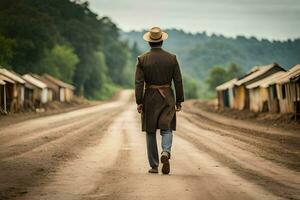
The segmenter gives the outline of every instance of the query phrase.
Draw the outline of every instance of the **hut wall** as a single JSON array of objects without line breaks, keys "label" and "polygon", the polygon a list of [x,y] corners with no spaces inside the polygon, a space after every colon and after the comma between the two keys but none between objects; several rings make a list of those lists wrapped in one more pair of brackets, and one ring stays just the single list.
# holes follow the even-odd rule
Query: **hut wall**
[{"label": "hut wall", "polygon": [[69,90],[69,96],[68,94],[69,98],[68,96],[70,102],[71,101],[72,101],[74,97],[74,90],[70,89]]},{"label": "hut wall", "polygon": [[276,85],[272,85],[267,88],[268,94],[268,108],[269,112],[275,113],[279,112],[279,107],[278,92],[276,88]]},{"label": "hut wall", "polygon": [[10,107],[10,112],[14,112],[19,111],[22,109],[23,109],[24,103],[24,96],[25,90],[24,85],[20,84],[15,84],[13,87],[13,98],[9,107]]},{"label": "hut wall", "polygon": [[224,99],[223,92],[224,91],[217,91],[218,103],[218,107],[220,108],[224,108],[224,102],[223,97]]},{"label": "hut wall", "polygon": [[268,94],[266,90],[266,89],[258,87],[249,90],[250,98],[250,110],[256,112],[261,112],[266,111],[268,110],[267,105]]},{"label": "hut wall", "polygon": [[234,88],[235,95],[234,100],[234,108],[240,110],[244,109],[245,105],[245,97],[246,93],[244,85],[240,85],[242,86],[238,86]]},{"label": "hut wall", "polygon": [[34,107],[37,108],[41,106],[41,104],[42,90],[39,88],[34,88],[33,93],[33,95]]},{"label": "hut wall", "polygon": [[47,104],[48,98],[48,89],[46,88],[42,89],[41,90],[41,95],[40,93],[41,97],[40,95],[41,103],[45,104],[46,102]]},{"label": "hut wall", "polygon": [[4,93],[4,89],[5,85],[0,85],[0,108],[3,112],[5,110],[4,105],[4,100],[5,96]]},{"label": "hut wall", "polygon": [[258,107],[258,99],[257,97],[259,96],[259,92],[256,90],[259,90],[255,88],[253,89],[252,89],[249,91],[250,95],[250,110],[256,112],[258,112],[259,108]]},{"label": "hut wall", "polygon": [[34,105],[33,92],[33,90],[29,88],[26,88],[25,86],[25,92],[24,99],[25,97],[24,104],[25,109],[32,109]]},{"label": "hut wall", "polygon": [[24,97],[25,89],[24,85],[20,84],[18,84],[17,87],[17,110],[21,110],[24,104]]},{"label": "hut wall", "polygon": [[19,110],[18,107],[19,109],[18,102],[18,88],[19,88],[18,84],[13,84],[11,90],[8,92],[12,92],[12,96],[11,97],[13,98],[9,99],[9,102],[8,107],[10,112],[15,112]]},{"label": "hut wall", "polygon": [[224,99],[224,105],[225,107],[229,107],[229,93],[228,89],[227,89],[223,91]]},{"label": "hut wall", "polygon": [[295,94],[293,90],[293,83],[288,83],[284,84],[278,84],[277,89],[279,102],[280,112],[283,113],[292,113],[294,112],[294,108]]},{"label": "hut wall", "polygon": [[70,89],[67,89],[68,93],[67,91],[68,95],[67,93],[67,98],[69,102],[73,100],[74,94],[74,90]]},{"label": "hut wall", "polygon": [[14,105],[13,107],[14,103],[14,97],[16,86],[16,85],[12,83],[6,82],[6,98],[7,108],[8,112],[14,112],[15,110],[13,109]]},{"label": "hut wall", "polygon": [[232,108],[234,107],[234,92],[233,88],[230,88],[229,91],[229,107]]},{"label": "hut wall", "polygon": [[294,83],[289,83],[285,84],[287,96],[286,101],[286,106],[287,110],[285,110],[289,113],[293,113],[294,111],[294,110],[295,94],[293,88],[294,90]]},{"label": "hut wall", "polygon": [[268,106],[268,90],[265,88],[260,87],[259,89],[260,93],[260,110],[258,111],[262,112],[266,112],[269,111]]},{"label": "hut wall", "polygon": [[53,90],[48,88],[48,92],[47,101],[49,102],[53,101],[54,97],[54,91]]},{"label": "hut wall", "polygon": [[65,100],[65,88],[60,88],[59,93],[59,101],[64,102]]},{"label": "hut wall", "polygon": [[294,107],[295,119],[297,120],[299,118],[300,114],[300,82],[298,81],[297,83],[296,81],[294,86],[295,86],[294,90],[295,92],[295,103]]}]

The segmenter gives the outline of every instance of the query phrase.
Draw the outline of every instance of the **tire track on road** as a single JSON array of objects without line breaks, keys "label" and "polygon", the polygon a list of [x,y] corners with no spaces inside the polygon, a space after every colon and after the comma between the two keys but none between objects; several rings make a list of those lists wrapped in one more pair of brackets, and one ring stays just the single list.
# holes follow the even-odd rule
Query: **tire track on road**
[{"label": "tire track on road", "polygon": [[258,157],[256,155],[237,147],[235,141],[219,135],[211,131],[200,128],[183,118],[181,118],[183,124],[178,128],[179,136],[195,145],[199,149],[206,152],[217,160],[233,170],[239,175],[259,185],[278,196],[290,199],[297,199],[300,197],[299,190],[300,182],[299,177],[299,173],[277,165],[271,162]]},{"label": "tire track on road", "polygon": [[[66,165],[74,160],[80,159],[79,155],[87,149],[97,146],[101,141],[102,137],[113,120],[126,106],[132,94],[131,92],[125,91],[117,101],[103,105],[102,103],[103,108],[97,106],[90,108],[76,111],[75,118],[72,113],[59,114],[58,119],[54,116],[37,119],[35,119],[33,124],[37,124],[37,127],[47,124],[47,120],[49,119],[51,123],[64,120],[64,116],[65,114],[67,119],[72,118],[81,122],[80,118],[84,118],[87,116],[93,116],[87,121],[84,128],[80,129],[79,130],[75,123],[74,129],[55,140],[51,141],[20,155],[9,157],[0,161],[0,199],[4,199],[6,200],[24,197],[30,192],[32,188],[37,188],[37,190],[47,184],[57,172]],[[26,122],[22,122],[22,125],[15,130],[20,130],[20,127],[26,126]],[[42,124],[36,123],[41,119]],[[87,111],[90,115],[85,115]],[[30,119],[29,124],[33,123]]]},{"label": "tire track on road", "polygon": [[52,173],[50,179],[42,186],[36,185],[38,186],[32,188],[27,195],[26,195],[18,199],[39,200],[52,200],[61,199],[68,200],[85,199],[87,194],[93,193],[93,191],[97,190],[99,180],[103,179],[102,175],[107,172],[114,163],[120,152],[123,135],[119,133],[125,125],[123,118],[123,111],[119,110],[118,114],[114,118],[108,117],[111,119],[111,123],[105,125],[106,130],[102,132],[101,140],[99,140],[80,152],[77,157],[77,158],[65,163],[64,165],[58,168],[56,172]]},{"label": "tire track on road", "polygon": [[286,136],[272,135],[258,132],[255,130],[250,130],[242,129],[235,127],[224,125],[213,121],[202,116],[201,117],[189,114],[183,113],[182,117],[183,117],[190,122],[200,128],[211,131],[216,134],[226,137],[231,138],[237,141],[236,145],[240,148],[249,151],[258,155],[273,162],[276,162],[287,167],[292,170],[300,171],[300,148],[299,138],[290,136]]}]

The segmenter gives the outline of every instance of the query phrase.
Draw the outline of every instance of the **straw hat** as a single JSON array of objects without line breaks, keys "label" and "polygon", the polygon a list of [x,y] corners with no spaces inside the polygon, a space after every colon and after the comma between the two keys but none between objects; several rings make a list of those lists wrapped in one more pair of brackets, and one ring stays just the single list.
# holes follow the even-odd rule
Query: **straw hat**
[{"label": "straw hat", "polygon": [[167,39],[168,38],[168,34],[167,33],[162,31],[159,27],[152,27],[149,31],[144,34],[143,39],[149,42],[159,42]]}]

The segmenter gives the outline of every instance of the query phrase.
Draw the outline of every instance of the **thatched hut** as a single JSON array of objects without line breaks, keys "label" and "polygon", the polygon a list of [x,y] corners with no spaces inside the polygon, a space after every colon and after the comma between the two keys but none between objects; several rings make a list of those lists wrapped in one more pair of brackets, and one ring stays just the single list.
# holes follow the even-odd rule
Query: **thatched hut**
[{"label": "thatched hut", "polygon": [[264,66],[260,66],[254,67],[251,72],[233,84],[236,86],[233,89],[234,95],[235,93],[234,100],[234,108],[241,110],[244,109],[249,109],[250,107],[250,96],[249,91],[246,87],[251,84],[255,82],[265,78],[279,71],[284,71],[284,69],[276,63],[275,63],[268,65]]},{"label": "thatched hut", "polygon": [[233,91],[234,83],[239,79],[235,78],[231,80],[222,84],[217,87],[216,87],[218,102],[218,107],[222,108],[227,107],[233,108],[234,102],[234,95]]},{"label": "thatched hut", "polygon": [[285,71],[279,71],[275,73],[259,81],[258,81],[246,86],[246,87],[249,91],[250,103],[250,110],[256,112],[278,112],[279,110],[278,98],[276,90],[276,88],[273,83],[286,73]]},{"label": "thatched hut", "polygon": [[280,111],[282,113],[294,113],[297,106],[300,98],[299,95],[300,87],[299,83],[298,78],[300,74],[300,64],[298,64],[286,72],[286,74],[276,81],[276,87],[278,95]]},{"label": "thatched hut", "polygon": [[46,80],[56,86],[53,88],[55,93],[55,96],[57,96],[59,101],[64,102],[69,102],[73,99],[75,87],[74,86],[64,82],[47,74],[45,74],[41,77],[44,78],[41,80]]},{"label": "thatched hut", "polygon": [[31,75],[30,74],[26,74],[22,76],[24,80],[30,84],[32,89],[33,89],[32,98],[34,107],[40,107],[43,105],[41,104],[46,104],[48,101],[48,89],[46,84],[35,78]]},{"label": "thatched hut", "polygon": [[[13,81],[14,83],[12,86],[12,88],[9,88],[9,93],[12,92],[12,99],[9,99],[8,98],[7,107],[9,112],[13,112],[22,110],[23,109],[24,101],[25,86],[25,82],[21,77],[21,76],[14,72],[3,68],[0,68],[0,75],[9,79]],[[9,98],[10,98],[11,95],[9,94],[8,97]]]}]

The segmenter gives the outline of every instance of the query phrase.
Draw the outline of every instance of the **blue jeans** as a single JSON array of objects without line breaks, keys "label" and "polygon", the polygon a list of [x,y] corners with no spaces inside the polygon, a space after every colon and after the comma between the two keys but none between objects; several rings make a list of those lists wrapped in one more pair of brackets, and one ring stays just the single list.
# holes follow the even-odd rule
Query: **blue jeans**
[{"label": "blue jeans", "polygon": [[[148,159],[149,163],[152,168],[158,167],[159,163],[158,149],[157,146],[156,133],[148,133],[147,131],[146,137],[147,149]],[[168,129],[164,129],[163,131],[161,128],[160,133],[162,137],[161,142],[162,152],[168,152],[170,155],[171,151],[173,137],[172,130]]]}]

